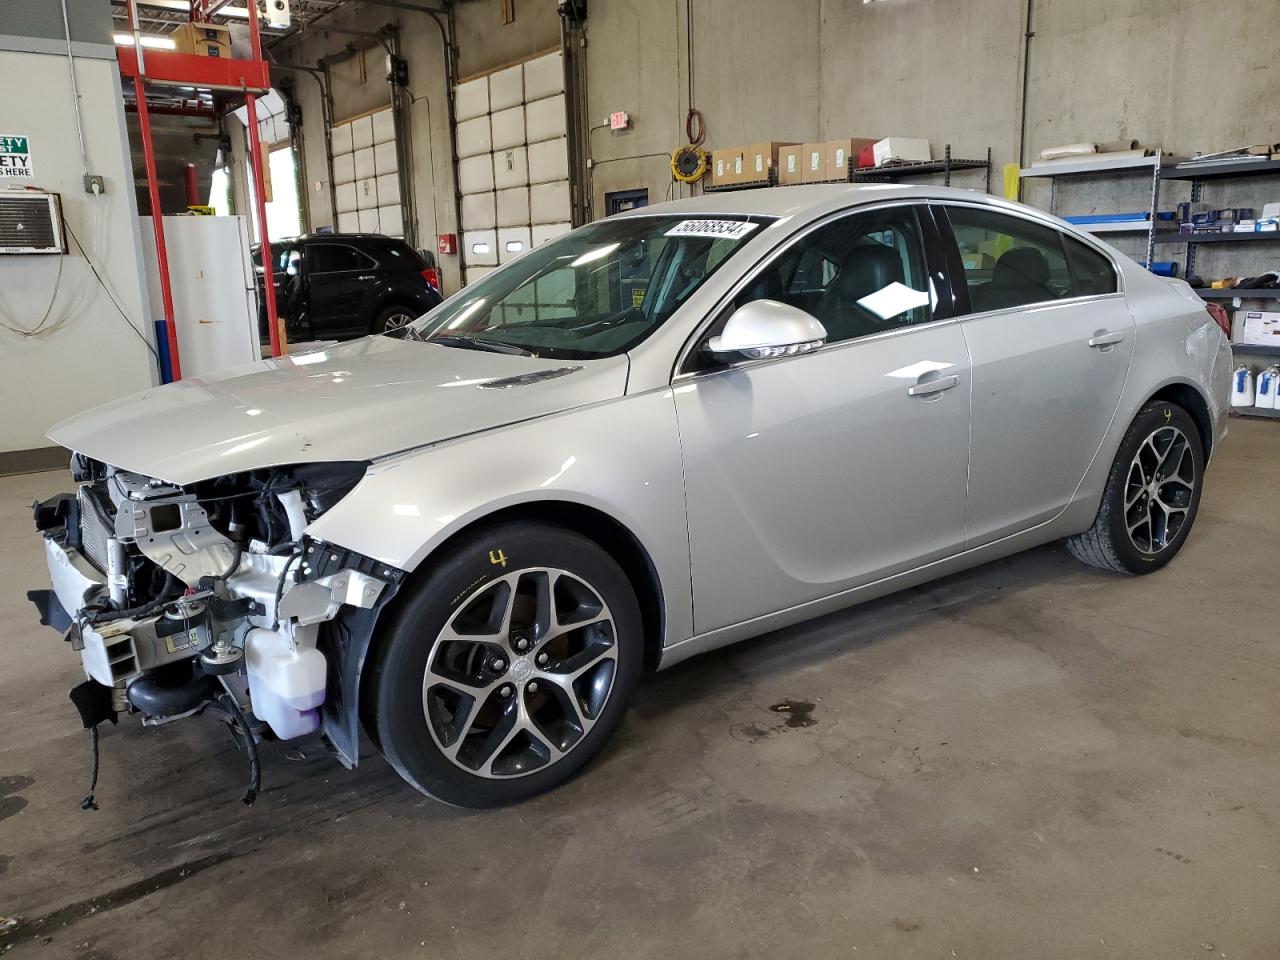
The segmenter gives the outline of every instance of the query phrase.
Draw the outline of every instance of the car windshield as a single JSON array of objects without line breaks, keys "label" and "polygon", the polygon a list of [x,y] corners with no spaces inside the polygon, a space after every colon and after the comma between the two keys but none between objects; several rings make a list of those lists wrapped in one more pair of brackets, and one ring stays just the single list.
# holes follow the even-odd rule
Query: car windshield
[{"label": "car windshield", "polygon": [[671,216],[632,216],[593,223],[536,248],[503,269],[470,286],[413,324],[406,332],[407,337],[455,347],[571,359],[590,359],[617,355],[634,347],[665,322],[761,226],[774,218],[751,216],[698,218]]}]

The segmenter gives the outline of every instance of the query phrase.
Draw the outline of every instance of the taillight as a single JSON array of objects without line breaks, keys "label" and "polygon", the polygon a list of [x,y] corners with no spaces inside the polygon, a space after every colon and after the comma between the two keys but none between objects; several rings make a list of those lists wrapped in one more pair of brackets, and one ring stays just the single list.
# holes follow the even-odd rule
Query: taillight
[{"label": "taillight", "polygon": [[1231,335],[1230,319],[1226,309],[1219,304],[1213,303],[1206,303],[1205,306],[1207,311],[1221,329],[1229,340]]},{"label": "taillight", "polygon": [[429,267],[421,271],[422,276],[429,285],[438,292],[440,292],[440,283],[438,270],[434,267]]}]

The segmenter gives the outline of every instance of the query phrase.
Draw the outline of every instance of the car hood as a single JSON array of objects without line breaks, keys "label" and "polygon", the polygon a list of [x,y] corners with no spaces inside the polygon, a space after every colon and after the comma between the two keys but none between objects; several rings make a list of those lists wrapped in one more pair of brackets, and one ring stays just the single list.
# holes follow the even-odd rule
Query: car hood
[{"label": "car hood", "polygon": [[384,337],[370,337],[332,348],[255,363],[211,376],[192,377],[117,400],[57,423],[47,434],[57,444],[118,467],[178,484],[265,467],[307,462],[366,460],[624,395],[628,364],[626,356],[587,361],[566,361],[507,355]]}]

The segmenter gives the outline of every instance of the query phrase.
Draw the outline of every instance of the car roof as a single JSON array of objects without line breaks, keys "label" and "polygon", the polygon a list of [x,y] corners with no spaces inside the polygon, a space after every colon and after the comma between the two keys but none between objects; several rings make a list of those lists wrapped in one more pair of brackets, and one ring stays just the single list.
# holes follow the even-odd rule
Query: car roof
[{"label": "car roof", "polygon": [[894,184],[853,184],[833,183],[714,191],[691,197],[636,208],[619,215],[624,217],[663,214],[728,214],[785,217],[800,215],[818,215],[836,209],[867,203],[901,199],[931,200],[963,200],[1010,205],[979,191],[937,186],[909,186]]}]

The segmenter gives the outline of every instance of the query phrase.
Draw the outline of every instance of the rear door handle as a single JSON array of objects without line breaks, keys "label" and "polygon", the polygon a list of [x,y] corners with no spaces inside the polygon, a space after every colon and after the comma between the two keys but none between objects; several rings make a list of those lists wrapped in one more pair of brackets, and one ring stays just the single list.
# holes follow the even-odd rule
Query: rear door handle
[{"label": "rear door handle", "polygon": [[951,375],[918,383],[908,388],[908,396],[917,397],[930,396],[955,387],[960,383],[959,375]]},{"label": "rear door handle", "polygon": [[1116,332],[1100,331],[1087,341],[1088,346],[1092,348],[1106,348],[1122,342],[1125,338],[1124,332]]}]

